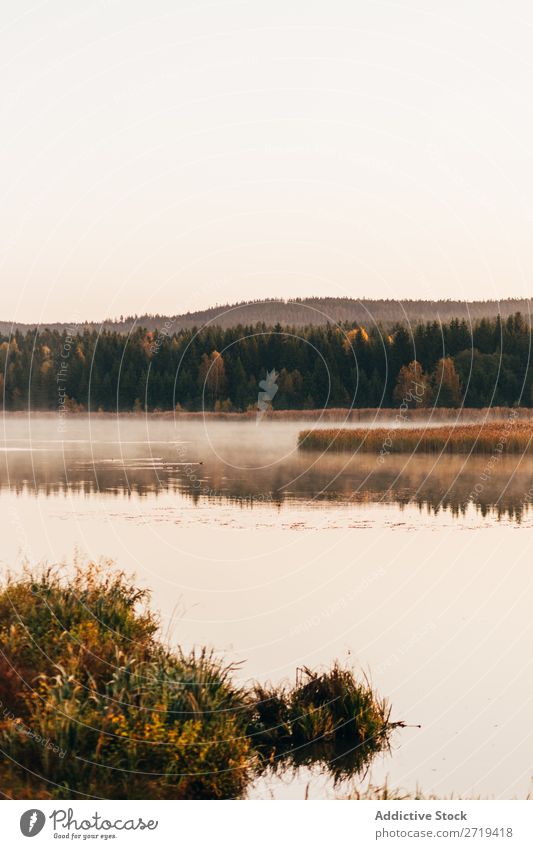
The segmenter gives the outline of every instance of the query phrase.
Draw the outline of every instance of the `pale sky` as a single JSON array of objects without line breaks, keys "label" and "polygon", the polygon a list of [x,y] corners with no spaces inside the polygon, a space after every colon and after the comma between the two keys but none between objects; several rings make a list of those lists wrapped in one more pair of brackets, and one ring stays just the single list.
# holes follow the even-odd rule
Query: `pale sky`
[{"label": "pale sky", "polygon": [[187,0],[60,0],[30,3],[25,0],[0,0],[0,151],[0,253],[2,288],[0,320],[71,321],[145,312],[176,313],[249,298],[305,296],[498,298],[533,295],[533,6],[526,1],[460,0],[404,2],[371,0],[252,0],[246,2]]}]

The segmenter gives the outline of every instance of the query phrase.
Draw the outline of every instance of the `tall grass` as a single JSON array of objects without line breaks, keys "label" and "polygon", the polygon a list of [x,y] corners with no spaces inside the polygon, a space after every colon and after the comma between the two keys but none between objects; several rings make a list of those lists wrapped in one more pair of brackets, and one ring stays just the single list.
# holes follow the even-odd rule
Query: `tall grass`
[{"label": "tall grass", "polygon": [[375,696],[367,681],[357,682],[352,672],[335,664],[329,672],[302,671],[293,687],[265,688],[255,684],[246,689],[234,682],[234,668],[204,649],[190,654],[168,647],[159,639],[159,620],[148,608],[148,592],[138,590],[125,575],[92,566],[78,569],[69,581],[53,568],[8,580],[0,590],[0,744],[5,756],[0,765],[0,780],[3,793],[14,798],[69,798],[73,796],[107,798],[235,798],[244,796],[249,783],[266,769],[316,762],[336,776],[353,774],[387,743],[396,724],[390,722],[389,708]]},{"label": "tall grass", "polygon": [[[333,407],[329,408],[295,409],[271,409],[264,413],[263,420],[286,421],[307,420],[311,421],[380,422],[394,422],[398,415],[398,407]],[[437,407],[419,407],[409,409],[405,414],[409,421],[434,419],[438,421],[464,421],[469,422],[504,421],[512,410],[520,420],[533,421],[533,407],[518,407],[492,406],[490,407]],[[146,412],[120,411],[120,417],[126,419],[145,419],[177,421],[216,420],[233,422],[255,420],[258,410],[254,408],[241,412],[189,411],[154,411]],[[116,412],[92,411],[91,416],[100,420],[116,420]],[[27,411],[11,411],[3,411],[3,417],[14,419],[27,418]],[[39,418],[52,420],[57,416],[56,412],[42,410],[37,413]],[[87,418],[87,413],[72,411],[68,414],[80,420]]]},{"label": "tall grass", "polygon": [[287,692],[255,686],[257,720],[253,731],[257,741],[266,751],[271,750],[275,766],[275,757],[284,768],[288,762],[293,768],[321,764],[337,782],[365,769],[375,754],[387,748],[393,727],[402,727],[404,723],[392,723],[390,719],[390,707],[385,699],[377,697],[368,681],[357,681],[350,670],[344,669],[336,662],[329,671],[320,673],[304,667],[299,672],[295,686]]},{"label": "tall grass", "polygon": [[[398,407],[351,407],[296,409],[270,409],[264,413],[263,420],[272,421],[322,421],[356,423],[394,423],[398,417]],[[429,418],[439,422],[482,422],[486,421],[501,422],[507,420],[510,414],[523,421],[533,422],[533,409],[529,407],[516,407],[492,406],[480,408],[462,407],[419,407],[411,408],[403,413],[406,419],[411,422],[419,421],[426,422]],[[256,418],[258,411],[254,408],[243,412],[186,411],[136,414],[121,412],[121,416],[147,415],[154,418],[170,418],[180,421],[207,419],[236,422]],[[98,413],[103,417],[113,417],[112,413]],[[16,413],[12,412],[7,414],[15,417]]]},{"label": "tall grass", "polygon": [[443,452],[460,454],[471,453],[481,454],[522,453],[533,453],[533,423],[511,419],[506,422],[478,424],[460,424],[410,428],[405,427],[368,429],[364,428],[306,430],[299,432],[298,445],[301,450],[325,451],[374,452],[382,456],[392,453],[411,453],[416,452],[439,453]]}]

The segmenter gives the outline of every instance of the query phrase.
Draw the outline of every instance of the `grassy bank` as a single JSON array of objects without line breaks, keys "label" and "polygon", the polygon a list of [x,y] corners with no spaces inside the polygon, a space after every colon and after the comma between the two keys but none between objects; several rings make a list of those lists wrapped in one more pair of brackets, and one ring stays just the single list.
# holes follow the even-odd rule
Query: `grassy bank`
[{"label": "grassy bank", "polygon": [[0,743],[4,756],[0,764],[0,790],[7,798],[235,798],[244,796],[250,782],[266,770],[290,768],[302,764],[320,764],[336,778],[354,775],[368,764],[375,753],[387,748],[394,726],[387,703],[377,697],[367,681],[358,681],[352,672],[336,664],[327,672],[301,671],[294,684],[277,687],[242,686],[234,681],[234,670],[206,650],[190,654],[166,646],[160,639],[158,618],[149,609],[147,592],[139,589],[121,573],[91,566],[78,570],[67,582],[55,568],[9,580],[0,590]]},{"label": "grassy bank", "polygon": [[374,452],[381,458],[391,453],[411,453],[415,452],[468,454],[469,453],[499,455],[503,453],[533,453],[533,423],[519,421],[512,417],[503,422],[490,422],[482,424],[461,424],[407,428],[403,427],[366,429],[367,428],[304,430],[299,433],[298,442],[299,449],[317,451]]}]

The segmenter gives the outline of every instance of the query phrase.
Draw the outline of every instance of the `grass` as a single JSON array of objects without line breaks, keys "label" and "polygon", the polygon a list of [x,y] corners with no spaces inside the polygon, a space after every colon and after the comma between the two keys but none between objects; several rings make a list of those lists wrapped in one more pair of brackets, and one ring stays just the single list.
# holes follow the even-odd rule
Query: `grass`
[{"label": "grass", "polygon": [[77,569],[69,581],[52,567],[9,579],[0,589],[0,743],[4,756],[0,764],[0,790],[7,798],[125,798],[220,799],[244,797],[249,784],[265,771],[317,763],[337,778],[357,774],[377,752],[387,748],[394,728],[387,703],[377,697],[366,680],[358,681],[351,670],[335,665],[326,673],[303,669],[292,686],[241,686],[234,681],[235,669],[205,649],[188,654],[169,647],[160,640],[158,617],[149,610],[149,593],[135,587],[123,572],[91,565]]},{"label": "grass", "polygon": [[453,794],[445,796],[430,794],[426,794],[417,786],[414,791],[409,791],[389,786],[387,782],[382,785],[373,785],[370,781],[367,786],[363,788],[356,788],[343,797],[338,797],[348,800],[355,800],[396,801],[419,800],[433,801],[442,800],[477,800],[481,797],[467,797]]},{"label": "grass", "polygon": [[[398,415],[398,407],[350,407],[328,408],[294,409],[272,409],[265,412],[264,420],[285,420],[289,421],[308,420],[360,422],[376,423],[377,421],[394,423]],[[420,407],[409,409],[407,414],[409,421],[421,420],[426,421],[429,414],[437,414],[440,421],[451,421],[464,420],[482,422],[486,420],[501,421],[507,418],[510,412],[517,413],[518,418],[525,421],[533,421],[533,411],[531,407],[521,407],[491,406],[487,407],[436,408]],[[187,411],[152,411],[148,412],[120,411],[120,417],[126,419],[135,419],[142,418],[183,421],[205,420],[240,421],[255,420],[258,411],[254,408],[243,412]],[[117,412],[92,411],[90,417],[96,417],[100,420],[115,420]],[[18,411],[11,410],[2,412],[4,417],[13,419],[27,418],[27,411]],[[58,415],[55,411],[45,410],[33,411],[39,418],[52,419]],[[79,419],[87,418],[87,413],[73,411],[68,414]]]},{"label": "grass", "polygon": [[253,730],[257,744],[268,756],[273,769],[281,768],[320,765],[332,775],[336,783],[366,769],[375,754],[387,748],[392,730],[397,727],[403,727],[403,723],[391,723],[390,708],[386,700],[377,697],[368,681],[357,681],[352,672],[335,663],[329,671],[320,673],[305,667],[299,671],[295,686],[288,691],[256,685],[254,689],[256,717]]},{"label": "grass", "polygon": [[301,450],[349,452],[361,451],[378,453],[381,459],[391,453],[410,453],[417,452],[466,454],[470,453],[499,455],[503,453],[533,453],[533,423],[517,421],[514,417],[505,422],[493,422],[482,424],[460,424],[410,428],[403,427],[370,429],[364,428],[306,430],[299,432],[298,445]]}]

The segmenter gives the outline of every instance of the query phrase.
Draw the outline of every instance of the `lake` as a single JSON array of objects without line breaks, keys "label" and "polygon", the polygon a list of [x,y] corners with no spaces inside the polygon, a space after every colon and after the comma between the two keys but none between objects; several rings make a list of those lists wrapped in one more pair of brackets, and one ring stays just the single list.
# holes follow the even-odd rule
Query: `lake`
[{"label": "lake", "polygon": [[[236,423],[212,419],[70,416],[62,433],[54,416],[5,415],[0,438],[1,569],[16,571],[24,560],[34,563],[110,558],[153,590],[153,606],[161,610],[163,633],[186,648],[206,644],[240,665],[236,677],[276,682],[293,677],[298,666],[329,666],[336,657],[365,673],[392,705],[392,718],[412,725],[395,733],[392,751],[375,759],[365,780],[441,796],[524,797],[531,789],[533,753],[531,666],[533,662],[533,510],[533,459],[502,456],[487,469],[488,456],[390,456],[381,465],[373,454],[323,455],[296,451],[297,433],[310,422],[251,419]],[[249,793],[254,798],[323,798],[339,794],[326,776],[303,770],[296,774],[261,779]]]}]

